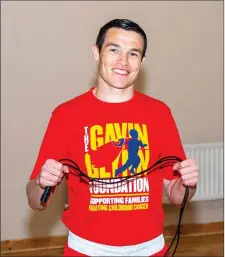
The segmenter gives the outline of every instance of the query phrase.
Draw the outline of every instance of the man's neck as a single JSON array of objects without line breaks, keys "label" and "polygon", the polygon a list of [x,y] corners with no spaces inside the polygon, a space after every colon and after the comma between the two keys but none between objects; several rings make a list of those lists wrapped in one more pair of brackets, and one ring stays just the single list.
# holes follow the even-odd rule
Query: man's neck
[{"label": "man's neck", "polygon": [[96,97],[102,101],[106,102],[117,103],[129,101],[133,96],[134,94],[134,89],[133,85],[128,87],[129,88],[121,89],[115,88],[111,86],[107,85],[98,85],[94,88],[93,93],[95,96]]}]

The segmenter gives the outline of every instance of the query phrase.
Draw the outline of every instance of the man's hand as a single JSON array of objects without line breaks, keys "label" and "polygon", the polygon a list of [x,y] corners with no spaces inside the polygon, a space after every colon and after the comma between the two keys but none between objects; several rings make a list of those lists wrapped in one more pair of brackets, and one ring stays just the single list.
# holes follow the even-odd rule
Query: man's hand
[{"label": "man's hand", "polygon": [[181,162],[177,163],[174,164],[173,169],[178,171],[181,175],[181,180],[183,185],[187,186],[194,187],[197,185],[199,176],[199,170],[195,160],[193,159],[188,159]]},{"label": "man's hand", "polygon": [[40,172],[38,176],[37,175],[36,183],[43,189],[47,186],[55,186],[60,183],[64,175],[64,173],[69,173],[69,170],[67,166],[63,166],[63,164],[52,159],[48,159],[44,164],[42,167]]}]

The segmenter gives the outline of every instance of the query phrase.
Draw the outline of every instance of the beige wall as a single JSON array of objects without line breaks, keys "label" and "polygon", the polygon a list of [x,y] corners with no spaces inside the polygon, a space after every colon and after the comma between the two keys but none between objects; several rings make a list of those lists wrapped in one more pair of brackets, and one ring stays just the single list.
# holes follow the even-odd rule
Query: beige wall
[{"label": "beige wall", "polygon": [[[142,26],[148,35],[149,43],[146,62],[139,79],[138,90],[165,101],[171,108],[177,123],[183,143],[188,144],[207,142],[223,142],[223,61],[222,57],[223,51],[223,1],[132,1],[128,2],[116,1],[83,2],[75,1],[62,2],[46,1],[27,1],[21,2],[5,1],[1,3],[2,25],[2,128],[2,141],[1,218],[1,240],[22,238],[40,235],[65,233],[66,230],[60,222],[60,216],[65,200],[63,185],[57,189],[52,206],[43,213],[32,213],[27,206],[25,191],[25,186],[35,161],[40,143],[52,110],[59,104],[89,89],[94,79],[96,65],[92,56],[91,48],[96,38],[99,28],[107,21],[114,18],[128,18],[134,20]],[[203,222],[222,219],[221,213],[222,209],[221,202],[214,203],[202,203],[201,207],[192,209],[192,222],[198,221]],[[212,204],[220,204],[217,213],[205,212],[204,219],[198,210],[212,206]]]}]

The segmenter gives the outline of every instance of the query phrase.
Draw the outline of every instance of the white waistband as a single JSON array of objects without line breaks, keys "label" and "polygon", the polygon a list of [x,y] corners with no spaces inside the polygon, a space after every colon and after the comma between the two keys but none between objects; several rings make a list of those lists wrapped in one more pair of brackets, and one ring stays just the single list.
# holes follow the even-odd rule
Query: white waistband
[{"label": "white waistband", "polygon": [[142,243],[134,245],[124,246],[115,246],[100,244],[84,239],[74,234],[70,231],[69,230],[68,242],[68,246],[74,250],[80,253],[84,254],[88,256],[150,256],[160,251],[164,248],[165,242],[163,235],[163,234],[149,241]]}]

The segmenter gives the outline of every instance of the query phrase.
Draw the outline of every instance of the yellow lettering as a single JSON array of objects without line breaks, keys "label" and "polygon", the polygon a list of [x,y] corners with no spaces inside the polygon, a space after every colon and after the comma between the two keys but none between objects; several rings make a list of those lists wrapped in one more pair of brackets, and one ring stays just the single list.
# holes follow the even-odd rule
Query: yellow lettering
[{"label": "yellow lettering", "polygon": [[[122,165],[123,165],[127,162],[128,158],[128,151],[123,150],[122,153]],[[122,172],[122,176],[127,176],[128,174],[128,169],[127,169]]]},{"label": "yellow lettering", "polygon": [[85,162],[87,170],[88,176],[94,178],[99,178],[99,173],[97,168],[93,168],[91,163],[91,159],[89,154],[87,154],[89,153],[85,154]]},{"label": "yellow lettering", "polygon": [[117,157],[112,163],[112,177],[115,177],[115,171],[118,167],[120,158],[121,156],[121,151],[120,153]]},{"label": "yellow lettering", "polygon": [[109,142],[115,141],[117,140],[114,129],[113,124],[108,124],[106,125],[105,134],[105,144]]},{"label": "yellow lettering", "polygon": [[138,134],[138,137],[140,141],[144,144],[148,144],[145,148],[145,149],[149,149],[148,135],[147,130],[147,126],[144,124],[142,124],[142,129],[139,124],[134,124],[134,129],[137,130]]},{"label": "yellow lettering", "polygon": [[130,130],[134,128],[134,124],[132,123],[128,123],[128,133],[129,137],[131,137],[129,133]]},{"label": "yellow lettering", "polygon": [[98,146],[99,147],[102,146],[104,143],[103,137],[96,137],[99,135],[103,135],[103,129],[100,125],[96,125],[92,127],[91,126],[90,133],[90,142],[91,148],[92,150],[96,150]]},{"label": "yellow lettering", "polygon": [[108,211],[108,206],[106,205],[98,205],[98,207],[97,207],[99,211]]},{"label": "yellow lettering", "polygon": [[[147,169],[148,167],[149,162],[150,158],[150,152],[149,150],[145,150],[145,151],[140,150],[139,149],[138,154],[140,158],[140,163],[137,169],[137,173],[141,172],[142,171]],[[147,175],[147,172],[144,174]],[[141,173],[140,177],[142,175]]]},{"label": "yellow lettering", "polygon": [[134,204],[134,210],[147,209],[148,209],[148,203],[143,203],[145,204]]},{"label": "yellow lettering", "polygon": [[89,205],[89,210],[92,211],[97,211],[97,206],[91,205]]},{"label": "yellow lettering", "polygon": [[120,128],[120,124],[118,123],[114,123],[114,125],[116,136],[117,139],[124,138],[128,137],[127,136],[127,123],[122,123],[122,129]]},{"label": "yellow lettering", "polygon": [[109,211],[129,211],[133,210],[133,205],[125,205],[119,204],[117,205],[109,205]]},{"label": "yellow lettering", "polygon": [[110,178],[111,176],[111,172],[107,172],[105,168],[106,167],[102,167],[98,170],[100,170],[100,178]]},{"label": "yellow lettering", "polygon": [[[143,148],[138,150],[138,154],[140,158],[140,164],[136,170],[136,174],[140,172],[147,169],[150,161],[150,155],[148,137],[148,133],[146,124],[142,124],[140,125],[136,123],[121,123],[123,124],[115,123],[106,124],[105,128],[99,125],[95,125],[90,128],[90,148],[95,151],[100,147],[109,142],[116,141],[121,138],[127,138],[127,137],[131,138],[129,131],[134,128],[138,133],[138,139],[144,144],[148,144]],[[106,171],[105,167],[97,168],[91,164],[91,158],[88,152],[85,156],[85,161],[87,169],[88,175],[91,177],[99,178],[99,177],[103,178],[107,178],[114,177],[116,168],[120,167],[126,163],[128,159],[128,151],[126,150],[127,146],[125,144],[121,149],[120,153],[117,157],[112,163],[112,170]],[[124,171],[123,170],[122,176],[127,176],[130,167]]]}]

